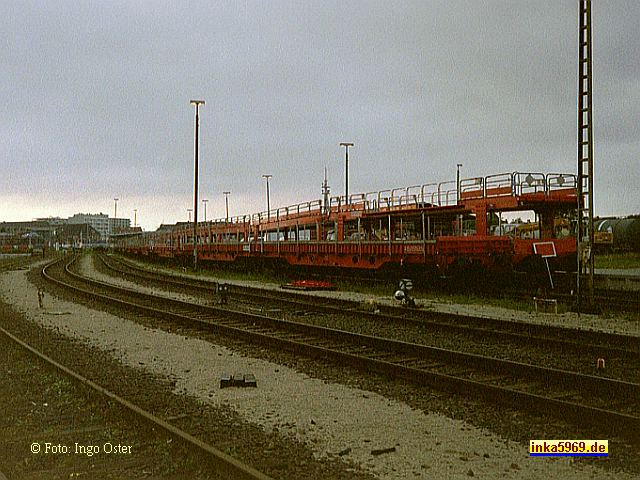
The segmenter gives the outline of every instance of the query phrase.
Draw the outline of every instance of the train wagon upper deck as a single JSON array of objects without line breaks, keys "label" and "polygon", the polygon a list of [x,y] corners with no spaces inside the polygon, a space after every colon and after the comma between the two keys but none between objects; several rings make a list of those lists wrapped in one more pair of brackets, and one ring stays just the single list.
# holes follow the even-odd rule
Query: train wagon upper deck
[{"label": "train wagon upper deck", "polygon": [[[199,261],[232,262],[241,259],[279,259],[291,265],[364,269],[378,269],[386,265],[420,265],[443,273],[463,265],[476,265],[488,270],[513,268],[548,251],[554,266],[570,269],[575,259],[576,240],[570,223],[578,206],[575,175],[513,172],[446,182],[417,185],[380,191],[325,198],[252,214],[197,223],[197,249]],[[193,224],[185,222],[162,227],[156,231],[119,239],[116,247],[122,251],[140,255],[194,258]],[[533,212],[534,220],[527,226],[508,233],[504,227],[503,214],[523,211]]]}]

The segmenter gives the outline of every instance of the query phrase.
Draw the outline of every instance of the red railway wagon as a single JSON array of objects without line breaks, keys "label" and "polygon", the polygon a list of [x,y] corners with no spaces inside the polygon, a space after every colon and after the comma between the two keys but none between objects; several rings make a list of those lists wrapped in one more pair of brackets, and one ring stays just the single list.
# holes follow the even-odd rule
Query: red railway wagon
[{"label": "red railway wagon", "polygon": [[[576,175],[513,172],[446,182],[420,185],[338,197],[331,197],[249,215],[198,223],[198,262],[244,262],[278,260],[294,266],[371,270],[392,266],[419,268],[445,275],[472,267],[491,272],[517,269],[536,262],[541,256],[536,253],[535,244],[551,244],[555,256],[549,259],[553,269],[575,269],[576,240],[571,231],[569,219],[577,209]],[[156,231],[122,239],[117,242],[117,249],[128,254],[183,259],[187,262],[194,257],[193,223],[181,223],[162,227]],[[526,229],[527,235],[504,233],[502,218],[507,212],[533,212],[535,219]]]}]

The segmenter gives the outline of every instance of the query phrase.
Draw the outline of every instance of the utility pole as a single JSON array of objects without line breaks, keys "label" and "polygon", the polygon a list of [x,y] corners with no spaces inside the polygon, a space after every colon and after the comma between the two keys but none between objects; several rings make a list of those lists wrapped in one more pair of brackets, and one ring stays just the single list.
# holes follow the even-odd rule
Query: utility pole
[{"label": "utility pole", "polygon": [[204,206],[204,221],[206,224],[207,220],[207,205],[208,199],[202,199],[202,202]]},{"label": "utility pole", "polygon": [[113,227],[111,234],[115,234],[117,230],[117,225],[116,221],[117,215],[117,203],[119,199],[120,198],[114,198],[114,219],[112,223]]},{"label": "utility pole", "polygon": [[225,196],[225,204],[226,210],[225,222],[228,223],[229,219],[229,212],[228,195],[232,193],[229,191],[224,191],[223,193]]},{"label": "utility pole", "polygon": [[353,147],[355,143],[345,142],[341,142],[339,145],[345,147],[345,204],[348,205],[349,203],[349,192],[348,171],[349,173],[348,164],[348,151],[349,147]]},{"label": "utility pole", "polygon": [[269,220],[270,216],[270,196],[269,183],[269,179],[272,178],[272,175],[266,174],[261,176],[266,179],[266,190],[267,210],[267,220]]},{"label": "utility pole", "polygon": [[[460,187],[460,169],[463,165],[460,163],[455,164],[457,168],[456,179],[456,206],[460,201],[461,194]],[[458,235],[462,235],[462,216],[463,215],[459,214],[457,224]]]},{"label": "utility pole", "polygon": [[197,262],[198,258],[197,247],[198,242],[197,227],[198,187],[198,172],[199,150],[199,106],[205,104],[205,100],[191,100],[190,103],[195,106],[195,136],[194,159],[195,166],[194,171],[194,220],[193,231],[194,253],[194,271],[197,271]]},{"label": "utility pole", "polygon": [[578,103],[578,142],[577,146],[578,168],[578,210],[577,233],[577,246],[578,270],[576,283],[578,310],[582,302],[583,288],[581,281],[581,275],[586,273],[586,303],[589,309],[593,306],[594,285],[593,222],[593,174],[593,121],[592,98],[592,45],[591,22],[591,0],[579,0],[580,6],[579,35]]}]

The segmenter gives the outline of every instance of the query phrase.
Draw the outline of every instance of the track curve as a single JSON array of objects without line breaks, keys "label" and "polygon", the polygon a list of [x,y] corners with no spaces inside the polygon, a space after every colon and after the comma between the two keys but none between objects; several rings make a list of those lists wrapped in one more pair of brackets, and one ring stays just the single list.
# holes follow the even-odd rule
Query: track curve
[{"label": "track curve", "polygon": [[130,309],[164,317],[255,342],[353,365],[364,370],[405,378],[409,381],[447,391],[478,396],[491,401],[500,401],[520,409],[550,412],[573,419],[577,423],[599,424],[614,429],[618,434],[636,436],[640,428],[640,384],[581,374],[420,345],[318,327],[244,313],[232,312],[214,307],[197,305],[138,292],[89,279],[72,272],[67,265],[68,281],[63,282],[48,275],[50,279],[89,297],[98,297],[106,303],[118,302]]}]

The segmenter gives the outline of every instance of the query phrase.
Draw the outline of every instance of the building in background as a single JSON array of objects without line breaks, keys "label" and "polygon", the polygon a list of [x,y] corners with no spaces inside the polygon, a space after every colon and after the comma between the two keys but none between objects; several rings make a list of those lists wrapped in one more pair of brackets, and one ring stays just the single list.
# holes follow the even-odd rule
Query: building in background
[{"label": "building in background", "polygon": [[106,241],[110,233],[109,226],[110,223],[108,215],[103,213],[95,214],[89,214],[77,213],[68,219],[67,223],[72,225],[75,224],[88,224],[100,234],[102,240]]},{"label": "building in background", "polygon": [[0,253],[25,252],[40,248],[62,248],[73,247],[77,248],[106,244],[112,235],[128,235],[142,232],[141,227],[131,227],[131,221],[127,218],[110,218],[105,214],[78,213],[69,218],[53,217],[40,218],[32,221],[12,222],[0,222]]},{"label": "building in background", "polygon": [[101,233],[99,232],[90,225],[85,223],[86,224],[67,224],[58,226],[55,231],[55,244],[52,246],[56,248],[61,247],[66,247],[81,248],[86,246],[90,246],[98,244],[103,241]]},{"label": "building in background", "polygon": [[55,227],[51,226],[47,221],[35,220],[34,221],[16,222],[0,222],[0,253],[25,253],[30,251],[35,248],[40,248],[44,245],[49,243],[55,231]]},{"label": "building in background", "polygon": [[114,235],[125,232],[129,231],[131,227],[130,219],[126,218],[109,218],[109,234]]}]

